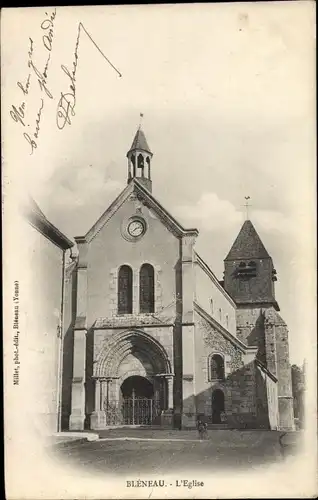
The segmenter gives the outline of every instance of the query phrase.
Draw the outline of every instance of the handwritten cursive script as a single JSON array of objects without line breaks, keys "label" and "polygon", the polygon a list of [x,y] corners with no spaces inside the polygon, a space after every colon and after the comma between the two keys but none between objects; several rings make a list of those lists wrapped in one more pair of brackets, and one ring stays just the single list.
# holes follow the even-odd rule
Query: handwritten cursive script
[{"label": "handwritten cursive script", "polygon": [[[26,76],[17,81],[17,86],[22,95],[21,101],[17,104],[12,104],[9,112],[12,120],[21,127],[22,136],[29,146],[31,156],[37,148],[41,127],[41,123],[47,99],[53,100],[54,98],[49,82],[49,70],[53,48],[54,34],[54,25],[56,18],[56,8],[49,13],[45,12],[45,18],[40,25],[41,46],[43,47],[44,51],[45,62],[44,67],[40,65],[38,57],[43,55],[38,53],[38,48],[33,38],[29,37],[28,56],[27,64],[28,72]],[[59,130],[63,129],[67,123],[71,126],[71,119],[75,116],[76,96],[76,78],[78,62],[78,56],[80,37],[83,30],[92,43],[102,56],[121,78],[122,75],[118,70],[104,54],[85,28],[81,22],[78,25],[77,35],[74,53],[74,57],[71,69],[61,63],[61,68],[64,74],[69,79],[69,86],[67,92],[61,92],[57,107],[56,118],[56,123]],[[33,101],[28,101],[29,95],[34,88],[34,80],[38,85],[42,95],[40,96],[39,103],[35,111],[28,109]]]},{"label": "handwritten cursive script", "polygon": [[[44,68],[42,72],[39,70],[34,60],[34,40],[29,36],[28,61],[27,65],[30,71],[31,70],[25,79],[17,82],[17,86],[21,91],[24,97],[29,95],[31,85],[32,77],[36,79],[42,92],[44,92],[45,96],[50,99],[53,99],[53,95],[49,89],[47,83],[49,63],[50,63],[52,47],[54,35],[54,22],[56,15],[56,10],[55,8],[51,14],[45,13],[46,17],[42,22],[40,26],[42,37],[42,43],[47,54],[48,54]],[[31,148],[30,154],[32,154],[37,147],[37,141],[39,136],[42,113],[45,101],[41,96],[40,101],[40,105],[36,113],[35,122],[35,130],[32,132],[23,131],[23,136]],[[26,124],[26,119],[27,103],[25,99],[19,106],[12,105],[10,111],[10,115],[13,120],[24,127],[30,127],[30,124]]]},{"label": "handwritten cursive script", "polygon": [[62,71],[66,74],[69,79],[69,92],[65,93],[61,93],[60,99],[58,103],[56,119],[57,126],[60,130],[64,128],[66,124],[71,125],[71,117],[75,117],[76,93],[76,76],[78,60],[78,52],[81,30],[83,30],[97,49],[108,63],[117,73],[121,78],[121,74],[117,69],[104,54],[87,31],[81,22],[79,22],[77,36],[74,53],[74,58],[71,72],[63,63],[61,66]]}]

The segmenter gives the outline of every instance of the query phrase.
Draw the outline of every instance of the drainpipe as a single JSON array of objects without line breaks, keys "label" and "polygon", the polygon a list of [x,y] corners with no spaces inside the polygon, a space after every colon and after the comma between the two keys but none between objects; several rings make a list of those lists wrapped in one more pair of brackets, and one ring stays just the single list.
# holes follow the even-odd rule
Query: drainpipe
[{"label": "drainpipe", "polygon": [[62,421],[62,376],[63,354],[63,332],[64,310],[64,305],[65,283],[65,260],[66,250],[63,250],[62,259],[62,279],[61,296],[60,313],[60,317],[58,329],[59,329],[59,333],[58,366],[58,376],[57,399],[57,406],[58,404],[57,413],[57,431],[61,433]]}]

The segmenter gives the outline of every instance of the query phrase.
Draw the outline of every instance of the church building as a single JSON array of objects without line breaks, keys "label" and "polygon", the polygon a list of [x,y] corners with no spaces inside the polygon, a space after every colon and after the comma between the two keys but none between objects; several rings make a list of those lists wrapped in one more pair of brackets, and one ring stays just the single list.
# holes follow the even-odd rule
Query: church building
[{"label": "church building", "polygon": [[211,428],[231,428],[294,429],[294,423],[287,327],[280,315],[275,295],[276,272],[271,258],[250,220],[246,220],[224,261],[224,279],[219,281],[209,266],[196,251],[197,229],[184,227],[164,208],[152,193],[151,167],[153,154],[140,127],[127,154],[127,185],[86,234],[75,238],[78,254],[66,270],[63,363],[62,424],[64,429],[76,430],[91,429],[98,430],[113,426],[138,425],[180,429],[195,427],[198,418],[204,419]]}]

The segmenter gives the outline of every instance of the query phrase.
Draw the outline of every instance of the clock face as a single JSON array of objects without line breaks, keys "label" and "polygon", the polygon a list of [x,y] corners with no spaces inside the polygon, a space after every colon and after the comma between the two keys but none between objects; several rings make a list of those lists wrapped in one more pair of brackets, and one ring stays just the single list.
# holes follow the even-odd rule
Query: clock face
[{"label": "clock face", "polygon": [[141,221],[137,220],[133,220],[135,221],[130,222],[128,226],[128,232],[130,236],[134,237],[138,237],[142,235],[144,231],[144,225]]}]

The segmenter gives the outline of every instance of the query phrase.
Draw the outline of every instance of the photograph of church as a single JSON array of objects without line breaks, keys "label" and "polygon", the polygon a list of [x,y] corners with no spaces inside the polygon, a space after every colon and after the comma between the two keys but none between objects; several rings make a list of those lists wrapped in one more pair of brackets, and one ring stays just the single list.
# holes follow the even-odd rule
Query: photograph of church
[{"label": "photograph of church", "polygon": [[127,155],[127,185],[85,235],[75,237],[77,249],[65,272],[61,418],[63,430],[97,430],[119,426],[150,426],[176,429],[195,428],[198,419],[206,421],[208,428],[294,430],[293,404],[287,326],[279,313],[279,306],[275,296],[276,271],[272,259],[250,219],[245,220],[238,235],[233,234],[233,244],[224,258],[224,276],[222,281],[218,280],[212,270],[196,251],[196,244],[199,234],[196,228],[183,227],[160,203],[152,194],[152,153],[143,131],[139,126]]}]

